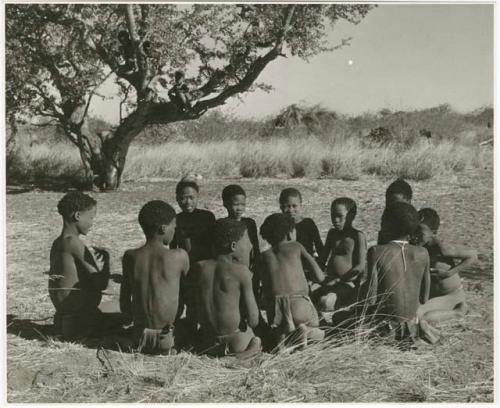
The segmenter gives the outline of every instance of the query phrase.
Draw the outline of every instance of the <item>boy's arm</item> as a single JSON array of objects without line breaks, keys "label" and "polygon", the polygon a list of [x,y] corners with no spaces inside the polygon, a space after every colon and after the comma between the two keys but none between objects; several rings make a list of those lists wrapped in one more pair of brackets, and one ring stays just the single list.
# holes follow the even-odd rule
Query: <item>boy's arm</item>
[{"label": "boy's arm", "polygon": [[438,245],[443,256],[453,258],[460,259],[461,261],[458,265],[446,271],[442,271],[438,273],[439,278],[443,279],[451,276],[457,273],[467,269],[474,264],[477,260],[477,252],[474,250],[438,242]]},{"label": "boy's arm", "polygon": [[255,221],[251,218],[250,226],[251,232],[250,237],[252,245],[254,252],[254,257],[257,258],[260,254],[260,248],[257,230],[257,226]]},{"label": "boy's arm", "polygon": [[368,251],[367,256],[367,277],[366,281],[367,287],[367,295],[366,297],[368,305],[373,305],[377,303],[378,285],[378,273],[376,264],[375,251],[375,247],[371,247]]},{"label": "boy's arm", "polygon": [[365,273],[364,272],[366,268],[367,246],[366,238],[363,232],[357,230],[354,237],[355,241],[355,245],[353,253],[352,268],[347,273],[342,276],[341,281],[349,281],[353,279],[361,273]]},{"label": "boy's arm", "polygon": [[132,313],[131,300],[131,285],[130,279],[132,271],[132,266],[130,254],[127,252],[125,252],[122,261],[122,273],[123,277],[120,289],[120,294],[119,298],[120,308],[121,312],[130,317]]},{"label": "boy's arm", "polygon": [[326,264],[330,255],[332,246],[332,236],[333,234],[331,230],[330,230],[327,235],[326,241],[322,251],[320,254],[318,261],[319,266],[323,269],[326,267]]},{"label": "boy's arm", "polygon": [[315,260],[306,250],[301,244],[297,242],[297,243],[300,247],[300,254],[303,259],[310,265],[311,269],[316,280],[319,283],[323,282],[325,279],[323,272],[316,261]]},{"label": "boy's arm", "polygon": [[[109,270],[109,254],[105,251],[101,251],[104,261],[103,269],[100,272],[96,267],[85,260],[85,246],[81,240],[77,238],[70,237],[65,240],[63,247],[63,250],[71,255],[81,265],[96,289],[100,290],[104,290],[107,286],[109,282],[110,271]],[[67,267],[74,268],[75,266],[73,260],[65,256],[63,259],[64,271]]]},{"label": "boy's arm", "polygon": [[180,254],[182,267],[181,272],[182,276],[186,277],[188,273],[190,268],[190,264],[189,257],[188,253],[184,250],[180,248],[178,250]]},{"label": "boy's arm", "polygon": [[324,249],[324,246],[317,226],[313,220],[311,218],[311,227],[314,246],[315,249],[318,255],[322,254]]},{"label": "boy's arm", "polygon": [[240,282],[242,295],[243,299],[244,299],[245,309],[247,313],[247,322],[250,327],[254,328],[258,325],[259,321],[259,312],[253,290],[252,283],[252,275],[249,270],[245,267],[246,270]]},{"label": "boy's arm", "polygon": [[420,304],[424,304],[429,300],[430,286],[431,279],[430,278],[430,260],[428,252],[424,249],[423,253],[426,259],[424,274],[422,278],[420,298]]}]

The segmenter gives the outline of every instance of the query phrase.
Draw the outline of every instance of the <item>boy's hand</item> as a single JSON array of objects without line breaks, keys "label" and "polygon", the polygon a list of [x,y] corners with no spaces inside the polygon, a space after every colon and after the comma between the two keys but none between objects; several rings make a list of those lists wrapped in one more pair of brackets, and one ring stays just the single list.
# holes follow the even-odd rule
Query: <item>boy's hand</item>
[{"label": "boy's hand", "polygon": [[352,280],[356,278],[361,271],[360,271],[355,268],[353,268],[344,274],[340,280],[344,282],[352,281]]},{"label": "boy's hand", "polygon": [[93,246],[92,249],[93,249],[97,260],[98,260],[105,263],[109,263],[110,256],[108,251],[105,249],[101,247]]}]

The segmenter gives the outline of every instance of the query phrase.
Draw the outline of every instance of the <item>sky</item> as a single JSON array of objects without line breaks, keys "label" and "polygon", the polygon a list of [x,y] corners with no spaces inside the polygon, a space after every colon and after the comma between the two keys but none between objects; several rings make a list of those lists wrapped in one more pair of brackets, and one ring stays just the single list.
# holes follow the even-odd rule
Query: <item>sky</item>
[{"label": "sky", "polygon": [[[313,105],[319,104],[327,108],[343,113],[354,115],[369,111],[373,112],[385,108],[400,110],[419,109],[447,103],[459,111],[469,111],[485,105],[493,105],[493,40],[494,6],[482,4],[471,5],[455,4],[398,5],[384,4],[369,12],[366,18],[357,26],[342,22],[328,32],[328,40],[333,45],[339,44],[343,38],[352,37],[351,45],[335,51],[319,55],[306,62],[295,57],[281,58],[269,64],[258,79],[273,86],[274,90],[269,93],[258,91],[244,95],[241,100],[233,97],[222,109],[227,113],[246,118],[259,118],[275,114],[290,104]],[[109,121],[116,122],[118,117],[116,105],[97,100],[92,110]]]}]

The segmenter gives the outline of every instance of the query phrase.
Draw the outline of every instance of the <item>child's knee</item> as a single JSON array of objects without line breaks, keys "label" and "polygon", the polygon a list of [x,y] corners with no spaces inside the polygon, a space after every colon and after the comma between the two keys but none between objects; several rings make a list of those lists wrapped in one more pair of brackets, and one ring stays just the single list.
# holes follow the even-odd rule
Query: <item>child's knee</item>
[{"label": "child's knee", "polygon": [[319,301],[319,305],[322,311],[326,311],[329,312],[334,311],[336,302],[337,300],[337,295],[334,293],[329,293],[329,294],[322,296]]}]

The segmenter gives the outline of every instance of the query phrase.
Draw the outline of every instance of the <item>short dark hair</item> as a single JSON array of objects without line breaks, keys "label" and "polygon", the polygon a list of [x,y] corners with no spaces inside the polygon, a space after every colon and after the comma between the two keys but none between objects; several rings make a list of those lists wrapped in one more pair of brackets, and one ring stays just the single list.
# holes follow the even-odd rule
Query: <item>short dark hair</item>
[{"label": "short dark hair", "polygon": [[124,30],[120,30],[118,34],[118,39],[129,39],[129,35],[128,31]]},{"label": "short dark hair", "polygon": [[354,218],[356,216],[357,212],[357,207],[356,203],[353,199],[346,197],[341,197],[332,201],[331,207],[331,211],[332,211],[334,206],[337,205],[343,205],[351,216]]},{"label": "short dark hair", "polygon": [[287,214],[279,213],[274,213],[267,217],[264,221],[260,229],[260,233],[263,238],[267,241],[272,244],[279,242],[285,238],[295,227],[295,225],[292,217]]},{"label": "short dark hair", "polygon": [[176,72],[175,70],[174,77],[176,81],[180,80],[180,79],[185,77],[185,75],[183,71],[179,70],[177,70]]},{"label": "short dark hair", "polygon": [[422,223],[428,226],[431,230],[435,232],[439,229],[440,223],[440,218],[438,214],[434,209],[430,208],[423,208],[418,211],[418,212],[420,223]]},{"label": "short dark hair", "polygon": [[58,211],[61,216],[65,219],[69,219],[75,212],[88,210],[93,207],[97,205],[97,203],[95,199],[88,195],[78,191],[73,191],[64,195],[57,205]]},{"label": "short dark hair", "polygon": [[145,204],[140,210],[138,218],[139,223],[146,237],[150,237],[154,235],[162,225],[168,225],[172,222],[176,215],[175,211],[172,206],[165,202],[160,200],[153,200]]},{"label": "short dark hair", "polygon": [[176,196],[179,196],[185,188],[189,187],[195,189],[199,194],[199,187],[197,183],[193,180],[184,180],[184,179],[177,183],[176,188]]},{"label": "short dark hair", "polygon": [[222,191],[222,200],[224,204],[228,203],[234,196],[238,195],[242,195],[246,197],[246,195],[245,191],[240,185],[233,184],[226,186]]},{"label": "short dark hair", "polygon": [[410,235],[414,233],[418,227],[419,223],[419,217],[416,209],[410,204],[403,202],[396,202],[388,205],[385,209],[382,216],[382,230],[387,233],[389,238],[394,239]]},{"label": "short dark hair", "polygon": [[385,195],[387,200],[389,196],[397,194],[401,194],[406,200],[411,201],[413,194],[411,186],[402,178],[398,178],[389,185],[386,191]]},{"label": "short dark hair", "polygon": [[300,201],[301,202],[302,202],[302,198],[301,194],[299,190],[295,188],[286,188],[281,191],[279,198],[279,203],[282,204],[290,197],[298,197]]},{"label": "short dark hair", "polygon": [[216,253],[221,254],[225,254],[232,252],[230,246],[232,242],[238,242],[243,236],[247,228],[244,222],[226,218],[224,219],[220,219],[216,221],[214,231],[214,242]]}]

